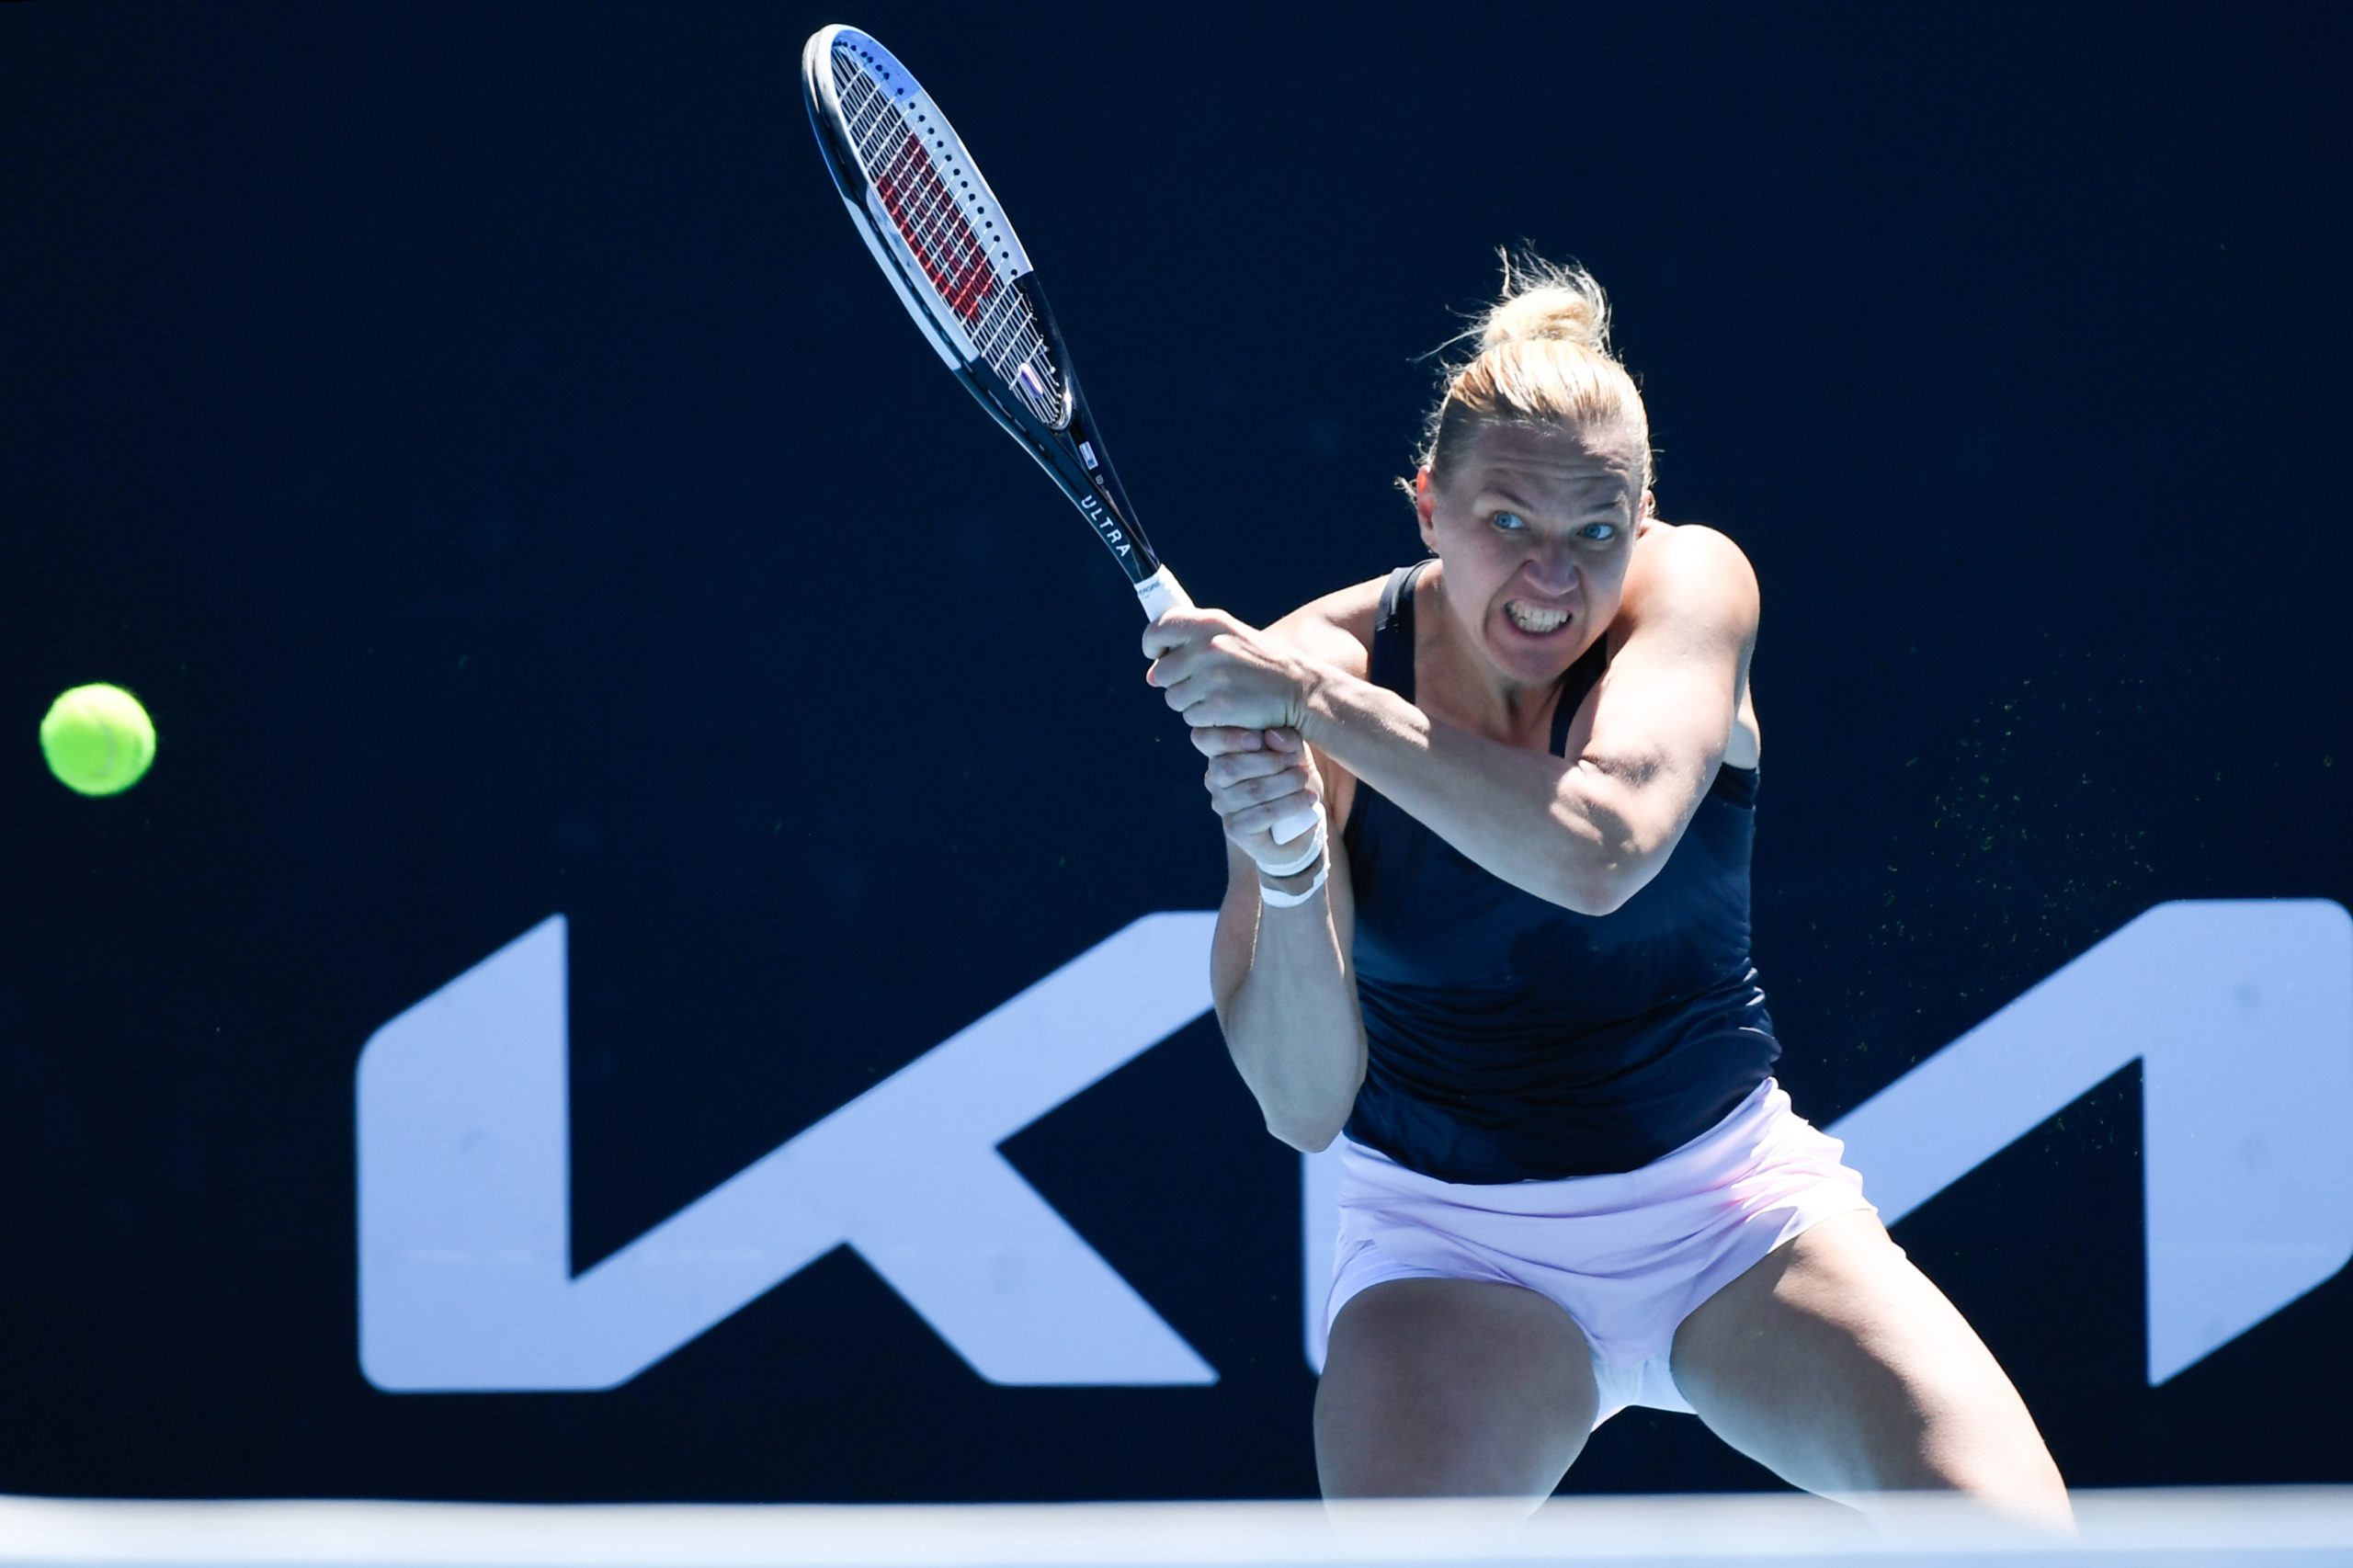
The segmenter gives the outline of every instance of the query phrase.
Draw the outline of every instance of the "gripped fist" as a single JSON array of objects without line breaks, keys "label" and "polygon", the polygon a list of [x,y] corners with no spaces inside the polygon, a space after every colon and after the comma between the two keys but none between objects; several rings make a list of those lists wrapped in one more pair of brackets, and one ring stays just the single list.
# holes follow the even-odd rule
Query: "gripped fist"
[{"label": "gripped fist", "polygon": [[1318,682],[1321,668],[1295,648],[1217,609],[1185,608],[1168,611],[1144,631],[1142,647],[1153,662],[1146,673],[1147,683],[1163,689],[1167,704],[1195,728],[1283,729],[1296,732],[1307,717],[1309,696]]},{"label": "gripped fist", "polygon": [[[1321,781],[1306,746],[1294,729],[1211,726],[1192,729],[1192,743],[1209,760],[1203,781],[1229,839],[1268,874],[1290,874],[1302,855],[1308,853],[1313,831],[1307,824],[1324,822]],[[1291,836],[1278,840],[1278,831]]]}]

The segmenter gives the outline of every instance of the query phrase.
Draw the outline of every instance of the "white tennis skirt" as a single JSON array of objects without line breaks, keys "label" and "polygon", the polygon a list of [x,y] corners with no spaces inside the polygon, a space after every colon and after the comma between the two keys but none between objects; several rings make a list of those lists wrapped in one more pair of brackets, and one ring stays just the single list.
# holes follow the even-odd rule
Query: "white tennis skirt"
[{"label": "white tennis skirt", "polygon": [[1372,1285],[1411,1277],[1468,1278],[1518,1284],[1556,1301],[1582,1329],[1591,1347],[1601,1398],[1596,1424],[1631,1404],[1689,1413],[1669,1370],[1668,1355],[1677,1327],[1700,1303],[1785,1242],[1834,1214],[1877,1211],[1863,1197],[1861,1176],[1843,1162],[1843,1144],[1796,1115],[1776,1081],[1769,1077],[1721,1122],[1688,1143],[1632,1172],[1502,1184],[1455,1184],[1417,1174],[1376,1151],[1344,1138],[1335,1278],[1326,1306],[1326,1332],[1349,1300]]}]

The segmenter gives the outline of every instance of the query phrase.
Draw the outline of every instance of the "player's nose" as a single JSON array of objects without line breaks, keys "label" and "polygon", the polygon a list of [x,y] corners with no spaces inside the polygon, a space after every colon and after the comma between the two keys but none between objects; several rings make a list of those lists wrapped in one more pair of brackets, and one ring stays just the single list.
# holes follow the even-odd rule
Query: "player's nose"
[{"label": "player's nose", "polygon": [[1576,585],[1578,569],[1571,552],[1563,546],[1545,544],[1538,547],[1523,565],[1522,575],[1532,590],[1550,596],[1564,595]]}]

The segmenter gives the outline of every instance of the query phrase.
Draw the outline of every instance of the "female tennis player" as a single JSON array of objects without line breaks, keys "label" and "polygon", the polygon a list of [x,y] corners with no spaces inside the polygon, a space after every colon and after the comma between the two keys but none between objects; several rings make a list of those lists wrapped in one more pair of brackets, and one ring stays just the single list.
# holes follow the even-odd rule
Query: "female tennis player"
[{"label": "female tennis player", "polygon": [[[1507,271],[1474,358],[1448,375],[1410,490],[1428,559],[1313,601],[1262,631],[1210,608],[1168,614],[1144,635],[1150,679],[1192,727],[1232,869],[1214,938],[1213,993],[1232,1055],[1274,1135],[1306,1152],[1342,1142],[1341,1226],[1313,1435],[1325,1496],[1477,1495],[1541,1502],[1604,1418],[1631,1403],[1687,1412],[1792,1484],[1865,1508],[1890,1489],[1956,1490],[2021,1522],[2073,1528],[2064,1485],[2020,1397],[1968,1324],[1890,1239],[1837,1142],[1797,1116],[1771,1073],[1779,1050],[1749,955],[1749,867],[1761,747],[1748,671],[1760,610],[1751,564],[1725,534],[1654,516],[1647,415],[1608,342],[1606,300],[1588,274],[1532,262]],[[1313,811],[1329,822],[1284,843],[1270,832]]]}]

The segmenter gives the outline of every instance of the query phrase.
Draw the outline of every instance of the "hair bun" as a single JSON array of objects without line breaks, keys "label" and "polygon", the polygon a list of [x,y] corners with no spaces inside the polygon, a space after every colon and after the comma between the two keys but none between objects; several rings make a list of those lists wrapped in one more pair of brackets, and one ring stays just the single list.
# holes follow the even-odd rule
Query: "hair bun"
[{"label": "hair bun", "polygon": [[[1639,453],[1634,474],[1637,489],[1648,489],[1653,472],[1648,421],[1638,387],[1608,346],[1610,310],[1599,284],[1580,265],[1556,266],[1531,253],[1505,251],[1502,295],[1442,349],[1476,336],[1481,349],[1467,361],[1441,370],[1444,391],[1427,418],[1417,469],[1443,484],[1479,430],[1495,423],[1560,425],[1586,429],[1606,426],[1630,434]],[[1419,496],[1419,474],[1415,481],[1400,481],[1408,496]]]},{"label": "hair bun", "polygon": [[1606,353],[1608,349],[1608,311],[1605,295],[1594,278],[1580,267],[1557,267],[1530,258],[1522,258],[1516,265],[1506,256],[1506,295],[1483,316],[1479,328],[1482,350],[1518,342],[1559,339]]}]

